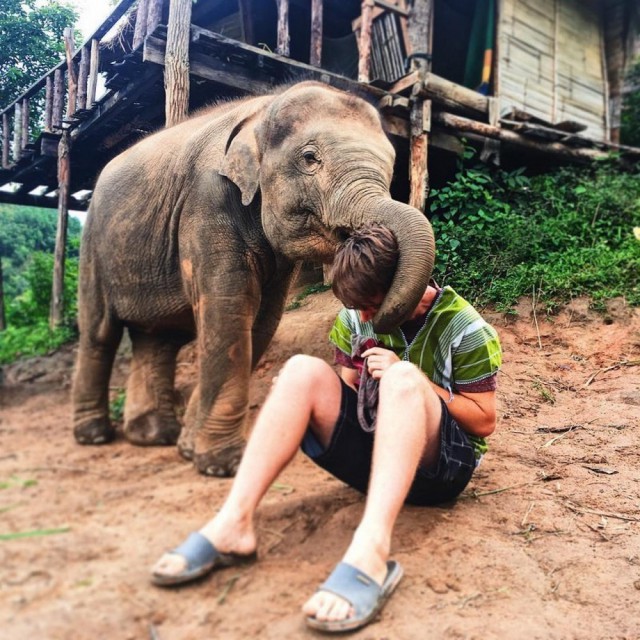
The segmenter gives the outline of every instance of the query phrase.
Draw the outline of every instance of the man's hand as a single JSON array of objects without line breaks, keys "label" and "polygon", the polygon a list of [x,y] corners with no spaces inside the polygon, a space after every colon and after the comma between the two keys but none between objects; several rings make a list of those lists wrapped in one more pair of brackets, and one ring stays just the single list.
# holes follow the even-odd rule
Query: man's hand
[{"label": "man's hand", "polygon": [[385,371],[393,364],[400,361],[400,358],[391,350],[380,347],[374,347],[363,352],[362,356],[368,360],[366,360],[368,371],[372,378],[376,379],[380,379]]}]

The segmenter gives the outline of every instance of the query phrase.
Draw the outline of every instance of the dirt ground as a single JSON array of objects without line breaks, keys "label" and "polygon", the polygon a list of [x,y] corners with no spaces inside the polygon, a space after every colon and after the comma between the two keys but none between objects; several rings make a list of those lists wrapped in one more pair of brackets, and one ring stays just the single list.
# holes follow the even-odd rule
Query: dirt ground
[{"label": "dirt ground", "polygon": [[[584,301],[576,301],[557,316],[544,319],[523,302],[518,318],[489,314],[502,339],[506,359],[498,391],[501,416],[484,462],[456,505],[443,508],[405,508],[397,524],[393,556],[405,566],[405,578],[377,621],[351,637],[369,640],[482,638],[579,639],[640,638],[640,313],[615,300],[605,316],[589,312]],[[305,627],[299,608],[340,557],[361,514],[364,498],[299,456],[267,494],[258,522],[260,562],[247,568],[224,570],[198,583],[169,591],[150,586],[148,569],[161,554],[203,523],[223,497],[230,481],[202,477],[171,448],[135,448],[122,439],[103,447],[81,447],[74,442],[70,422],[69,386],[72,374],[73,348],[49,356],[5,368],[0,393],[0,632],[1,640],[56,639],[176,640],[319,637]],[[251,413],[255,415],[275,371],[290,354],[301,351],[331,358],[325,337],[338,305],[329,292],[307,298],[302,308],[286,313],[275,340],[253,378]],[[177,385],[185,393],[193,380],[193,353],[186,349],[181,360]],[[123,386],[127,367],[126,353],[117,363],[113,386]],[[14,533],[47,534],[16,537]]]}]

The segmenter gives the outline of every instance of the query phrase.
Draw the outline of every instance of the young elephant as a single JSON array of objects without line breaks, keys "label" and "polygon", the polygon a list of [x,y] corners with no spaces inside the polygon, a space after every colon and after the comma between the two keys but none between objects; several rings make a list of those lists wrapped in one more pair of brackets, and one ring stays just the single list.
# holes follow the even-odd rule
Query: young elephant
[{"label": "young elephant", "polygon": [[[234,474],[243,450],[242,426],[247,407],[250,374],[267,347],[279,323],[296,262],[303,260],[331,261],[337,242],[352,230],[374,221],[388,226],[397,235],[401,256],[393,285],[374,321],[378,332],[385,332],[409,315],[424,292],[434,263],[434,242],[429,222],[419,211],[389,197],[395,151],[383,131],[378,112],[364,100],[319,83],[304,82],[273,94],[223,103],[141,141],[108,164],[97,182],[85,227],[81,252],[79,306],[80,342],[73,393],[75,438],[82,444],[102,444],[112,439],[114,432],[108,417],[108,388],[112,364],[124,327],[128,327],[133,351],[125,411],[125,436],[137,445],[177,444],[183,456],[193,460],[201,473],[222,476]],[[200,377],[185,412],[183,433],[172,408],[176,356],[180,346],[197,337]]]}]

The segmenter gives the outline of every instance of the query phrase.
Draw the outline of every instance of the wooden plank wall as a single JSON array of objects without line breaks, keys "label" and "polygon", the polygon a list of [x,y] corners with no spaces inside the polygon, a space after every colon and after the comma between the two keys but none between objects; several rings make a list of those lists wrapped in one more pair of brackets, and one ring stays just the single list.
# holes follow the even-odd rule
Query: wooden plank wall
[{"label": "wooden plank wall", "polygon": [[606,137],[606,78],[603,69],[603,34],[597,0],[501,0],[498,33],[498,58],[497,69],[500,92],[500,112],[504,113],[514,107],[555,123],[567,120],[577,121],[587,126],[584,135],[601,141]]}]

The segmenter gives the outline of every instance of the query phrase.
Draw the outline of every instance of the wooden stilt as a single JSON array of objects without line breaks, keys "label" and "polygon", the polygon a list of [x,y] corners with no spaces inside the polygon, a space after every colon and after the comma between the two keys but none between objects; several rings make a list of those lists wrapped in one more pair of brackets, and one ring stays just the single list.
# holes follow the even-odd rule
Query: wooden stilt
[{"label": "wooden stilt", "polygon": [[90,50],[88,46],[83,46],[81,54],[81,60],[78,75],[78,86],[77,107],[80,111],[86,109],[87,105],[87,91],[89,71]]},{"label": "wooden stilt", "polygon": [[163,0],[148,0],[147,21],[147,34],[151,34],[162,21],[163,13],[163,7],[164,3]]},{"label": "wooden stilt", "polygon": [[4,112],[2,116],[2,168],[7,168],[10,166],[9,162],[10,140],[10,135],[11,135],[9,123],[9,118],[8,113]]},{"label": "wooden stilt", "polygon": [[62,125],[62,118],[64,107],[64,72],[60,69],[56,69],[54,76],[54,89],[53,106],[52,129],[60,129]]},{"label": "wooden stilt", "polygon": [[239,9],[242,28],[242,36],[245,43],[250,44],[255,44],[255,39],[253,26],[253,22],[251,18],[252,14],[252,0],[238,0]]},{"label": "wooden stilt", "polygon": [[417,97],[414,101],[410,114],[410,191],[409,204],[414,207],[424,212],[426,199],[429,187],[428,164],[428,133],[430,126],[431,102]]},{"label": "wooden stilt", "polygon": [[323,0],[311,0],[311,33],[310,56],[310,64],[317,67],[321,67],[322,47],[323,21]]},{"label": "wooden stilt", "polygon": [[44,131],[51,132],[52,128],[53,106],[53,80],[50,74],[46,79],[45,102]]},{"label": "wooden stilt", "polygon": [[419,55],[428,56],[432,53],[432,31],[434,4],[434,0],[414,0],[408,20],[407,29],[412,51],[417,56],[412,61],[411,69],[414,70],[418,69],[426,71],[430,70],[431,65],[427,58]]},{"label": "wooden stilt", "polygon": [[73,58],[75,54],[75,46],[73,32],[73,28],[67,27],[64,31],[64,42],[66,55],[67,65],[68,95],[66,118],[69,118],[73,116],[76,110],[77,96],[77,76],[76,67]]},{"label": "wooden stilt", "polygon": [[190,84],[189,79],[190,65],[189,58],[190,30],[192,7],[192,0],[171,0],[170,4],[164,74],[166,99],[165,109],[166,117],[166,126],[170,127],[184,120],[188,116],[189,108]]},{"label": "wooden stilt", "polygon": [[60,140],[58,150],[58,218],[54,259],[54,268],[49,323],[51,328],[55,328],[62,323],[64,315],[64,279],[68,214],[68,205],[70,178],[70,165],[69,156],[70,148],[69,131],[65,129]]},{"label": "wooden stilt", "polygon": [[149,0],[139,0],[138,3],[133,40],[133,49],[137,49],[142,43],[147,34]]},{"label": "wooden stilt", "polygon": [[290,53],[289,14],[289,0],[277,0],[278,6],[277,39],[277,53],[284,56],[288,57]]},{"label": "wooden stilt", "polygon": [[371,40],[371,36],[373,21],[373,12],[374,4],[373,0],[363,0],[361,7],[361,15],[360,34],[358,46],[359,47],[358,82],[368,83],[370,79]]},{"label": "wooden stilt", "polygon": [[29,115],[30,117],[29,108],[29,99],[25,97],[22,101],[22,127],[21,146],[21,150],[25,149],[29,141]]},{"label": "wooden stilt", "polygon": [[97,80],[99,72],[100,59],[99,46],[99,42],[97,39],[93,39],[91,43],[90,66],[87,93],[87,108],[91,108],[95,102],[96,98]]},{"label": "wooden stilt", "polygon": [[22,129],[22,104],[19,102],[14,105],[13,132],[13,158],[14,162],[20,161],[21,153]]}]

